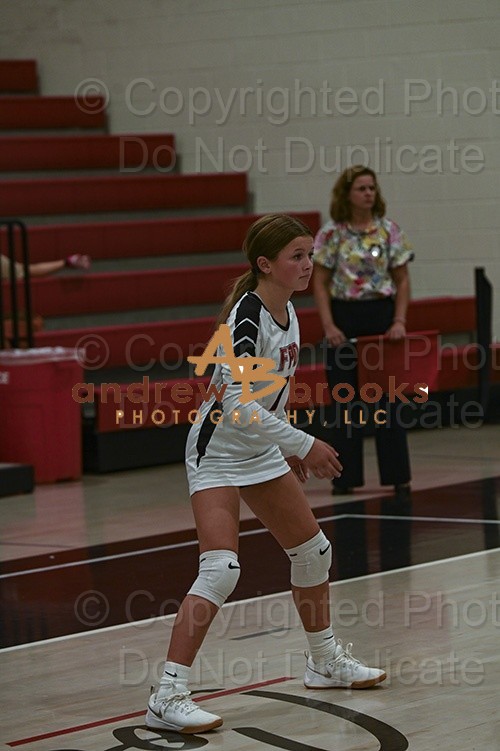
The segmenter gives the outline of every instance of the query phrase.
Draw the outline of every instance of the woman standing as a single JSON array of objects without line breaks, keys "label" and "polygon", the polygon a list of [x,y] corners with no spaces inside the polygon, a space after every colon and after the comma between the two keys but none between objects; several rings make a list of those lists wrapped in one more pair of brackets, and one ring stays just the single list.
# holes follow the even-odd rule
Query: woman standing
[{"label": "woman standing", "polygon": [[[327,342],[326,369],[330,390],[340,383],[348,383],[357,391],[357,370],[353,361],[354,344],[348,340],[358,337],[385,334],[394,341],[406,336],[406,316],[410,295],[408,264],[413,258],[410,242],[396,223],[385,217],[386,206],[373,170],[362,165],[356,165],[345,170],[334,185],[330,209],[331,220],[324,225],[315,238],[313,290]],[[386,412],[386,423],[375,428],[376,446],[381,485],[394,485],[397,494],[407,495],[411,476],[406,431],[398,422],[396,411],[397,404],[389,404],[385,398],[380,405]],[[338,452],[343,468],[342,476],[333,480],[333,493],[348,493],[364,484],[362,424],[357,423],[354,410],[346,421],[345,405],[337,405],[330,440]]]}]

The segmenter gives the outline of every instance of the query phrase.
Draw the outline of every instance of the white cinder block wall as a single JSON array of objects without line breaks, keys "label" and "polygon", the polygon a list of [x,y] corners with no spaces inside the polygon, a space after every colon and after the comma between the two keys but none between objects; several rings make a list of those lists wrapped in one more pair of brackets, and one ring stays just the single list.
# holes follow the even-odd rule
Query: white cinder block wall
[{"label": "white cinder block wall", "polygon": [[2,57],[34,57],[39,61],[43,94],[70,94],[96,84],[109,92],[110,123],[112,132],[175,132],[184,172],[248,169],[255,211],[320,209],[326,219],[330,190],[338,171],[353,161],[368,163],[378,171],[391,216],[408,231],[418,255],[412,269],[414,296],[473,293],[473,267],[483,265],[496,288],[495,336],[500,337],[500,1],[488,0],[268,0],[0,0],[0,39]]}]

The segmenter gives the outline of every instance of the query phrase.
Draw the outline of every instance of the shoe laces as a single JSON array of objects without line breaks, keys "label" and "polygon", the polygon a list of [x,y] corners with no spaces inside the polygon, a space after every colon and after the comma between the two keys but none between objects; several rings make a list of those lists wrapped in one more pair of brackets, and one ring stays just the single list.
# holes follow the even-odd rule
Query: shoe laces
[{"label": "shoe laces", "polygon": [[345,648],[341,639],[337,639],[336,644],[339,649],[339,654],[333,657],[329,662],[336,662],[341,663],[344,667],[348,665],[355,667],[362,665],[362,663],[352,655],[353,642],[346,643]]},{"label": "shoe laces", "polygon": [[198,709],[197,705],[190,699],[191,692],[187,690],[182,692],[178,692],[165,696],[160,699],[161,704],[181,712],[183,714],[187,715]]}]

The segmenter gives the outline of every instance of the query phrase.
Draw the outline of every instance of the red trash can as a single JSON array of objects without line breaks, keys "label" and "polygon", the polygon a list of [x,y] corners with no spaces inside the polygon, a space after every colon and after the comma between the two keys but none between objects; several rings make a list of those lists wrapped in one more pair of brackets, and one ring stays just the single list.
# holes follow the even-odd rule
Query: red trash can
[{"label": "red trash can", "polygon": [[16,462],[34,465],[36,483],[46,483],[61,480],[80,478],[82,473],[81,408],[72,398],[72,385],[83,381],[83,370],[76,350],[67,348],[55,347],[24,350],[10,350],[0,351],[0,462]]}]

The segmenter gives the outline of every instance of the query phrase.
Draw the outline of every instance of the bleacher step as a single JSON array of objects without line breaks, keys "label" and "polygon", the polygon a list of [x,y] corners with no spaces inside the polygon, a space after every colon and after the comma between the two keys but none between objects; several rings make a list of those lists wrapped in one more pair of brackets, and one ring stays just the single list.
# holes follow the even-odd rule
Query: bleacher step
[{"label": "bleacher step", "polygon": [[54,215],[100,213],[108,211],[119,212],[138,210],[156,210],[204,208],[230,206],[245,207],[247,199],[247,176],[243,173],[208,173],[204,174],[130,175],[32,180],[13,180],[0,182],[0,202],[3,216],[23,217],[37,215]]},{"label": "bleacher step", "polygon": [[[75,223],[62,222],[59,216],[55,225],[53,217],[46,217],[45,222],[51,226],[35,225],[34,216],[30,220],[30,254],[32,263],[63,258],[70,252],[88,253],[96,260],[112,259],[119,261],[147,256],[209,255],[241,248],[243,239],[249,227],[257,218],[256,214],[241,214],[239,207],[229,208],[205,209],[205,215],[191,209],[187,215],[172,216],[173,211],[169,211],[167,216],[151,217],[151,213],[132,211],[127,213],[126,221],[121,214],[118,221],[109,221],[101,214],[97,222],[95,215],[88,214],[89,222],[83,223],[83,217],[79,216]],[[319,212],[295,212],[315,233],[319,228],[322,220]]]},{"label": "bleacher step", "polygon": [[[163,208],[148,209],[93,212],[85,214],[70,213],[53,215],[45,214],[26,216],[21,217],[23,221],[28,227],[37,226],[45,226],[51,230],[55,222],[59,225],[72,225],[79,223],[93,229],[97,223],[107,222],[111,224],[122,224],[126,212],[126,218],[135,221],[159,221],[167,219],[178,219],[189,220],[193,218],[204,218],[242,216],[242,206],[236,205],[234,206],[207,207]],[[248,204],[245,210],[250,210]],[[18,178],[17,182],[24,182]]]},{"label": "bleacher step", "polygon": [[7,130],[23,129],[28,130],[67,128],[102,128],[106,126],[105,99],[98,96],[86,99],[70,96],[40,96],[18,95],[16,96],[2,96],[0,100],[0,130]]},{"label": "bleacher step", "polygon": [[160,174],[172,171],[176,161],[174,136],[170,134],[122,134],[104,135],[91,133],[86,135],[42,136],[0,136],[0,171],[29,171],[30,175],[41,177],[35,170],[76,170],[114,168],[126,174],[142,173],[145,167],[154,167]]},{"label": "bleacher step", "polygon": [[107,327],[118,326],[126,324],[132,326],[139,324],[143,324],[181,320],[192,317],[216,316],[220,310],[221,304],[216,305],[210,305],[174,308],[147,308],[147,309],[90,314],[78,316],[69,316],[48,317],[43,319],[43,331],[48,332],[54,332],[65,331],[77,328],[92,328],[98,335],[100,327]]},{"label": "bleacher step", "polygon": [[38,89],[37,60],[28,59],[5,59],[0,61],[0,92],[19,93],[36,93]]}]

